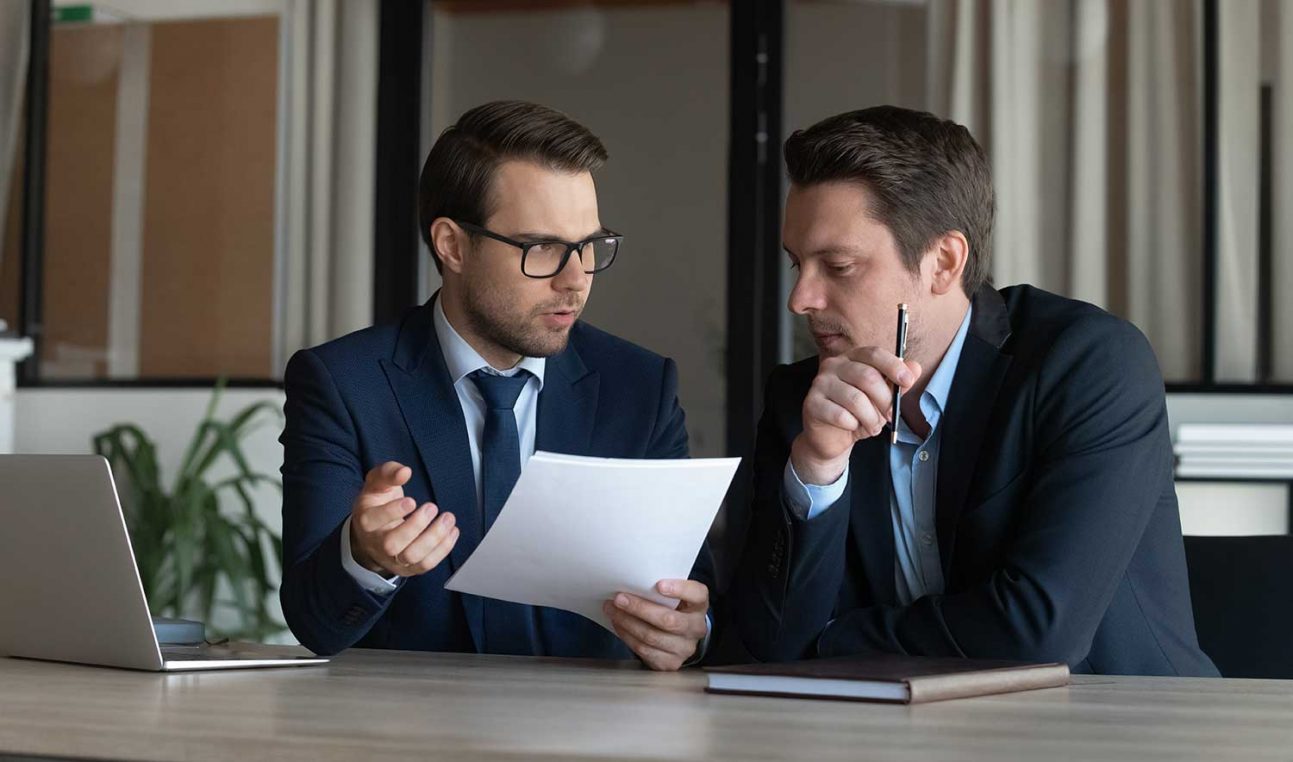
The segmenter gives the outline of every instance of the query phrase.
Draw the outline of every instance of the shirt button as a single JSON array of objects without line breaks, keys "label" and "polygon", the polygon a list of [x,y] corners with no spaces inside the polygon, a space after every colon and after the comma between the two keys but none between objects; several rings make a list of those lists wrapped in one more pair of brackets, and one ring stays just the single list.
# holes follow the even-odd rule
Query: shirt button
[{"label": "shirt button", "polygon": [[934,542],[934,537],[930,532],[922,533],[921,538],[922,543],[926,546],[932,546]]},{"label": "shirt button", "polygon": [[927,450],[921,450],[918,454],[919,460],[922,462],[927,462],[930,456]]}]

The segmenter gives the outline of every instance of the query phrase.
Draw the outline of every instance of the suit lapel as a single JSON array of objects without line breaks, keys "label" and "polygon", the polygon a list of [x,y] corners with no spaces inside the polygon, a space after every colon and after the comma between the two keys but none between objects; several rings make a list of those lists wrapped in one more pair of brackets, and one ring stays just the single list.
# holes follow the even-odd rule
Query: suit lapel
[{"label": "suit lapel", "polygon": [[955,532],[978,461],[987,424],[1002,382],[1011,362],[1011,356],[1001,350],[1010,333],[1009,314],[1000,293],[985,285],[975,296],[973,303],[974,312],[949,395],[946,410],[943,417],[936,491],[936,523],[942,567],[946,578],[954,548]]},{"label": "suit lapel", "polygon": [[[416,447],[437,505],[454,513],[460,536],[450,555],[451,568],[459,568],[481,540],[481,520],[478,509],[474,474],[464,416],[443,357],[432,319],[434,298],[411,315],[402,328],[394,357],[381,363]],[[481,647],[482,617],[481,598],[464,594],[463,600],[469,626],[478,651]]]},{"label": "suit lapel", "polygon": [[539,396],[536,424],[536,449],[551,452],[582,455],[590,454],[592,435],[599,393],[600,375],[585,366],[576,348],[578,330],[577,326],[565,351],[548,359],[545,371],[544,384]]}]

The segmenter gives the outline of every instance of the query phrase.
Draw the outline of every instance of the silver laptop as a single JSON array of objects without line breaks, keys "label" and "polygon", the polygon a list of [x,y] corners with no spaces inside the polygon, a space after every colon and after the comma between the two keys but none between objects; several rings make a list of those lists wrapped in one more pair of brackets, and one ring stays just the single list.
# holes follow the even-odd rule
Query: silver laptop
[{"label": "silver laptop", "polygon": [[327,662],[327,658],[283,657],[283,649],[248,644],[159,647],[108,462],[97,455],[0,455],[0,655],[158,671],[309,665]]}]

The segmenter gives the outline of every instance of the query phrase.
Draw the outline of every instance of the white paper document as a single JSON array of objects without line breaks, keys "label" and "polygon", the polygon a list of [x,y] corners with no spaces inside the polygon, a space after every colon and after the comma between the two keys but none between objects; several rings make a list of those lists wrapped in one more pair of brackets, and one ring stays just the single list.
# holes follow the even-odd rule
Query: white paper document
[{"label": "white paper document", "polygon": [[578,613],[612,630],[601,606],[617,592],[629,592],[672,607],[678,602],[654,591],[655,584],[662,579],[686,579],[741,459],[636,460],[573,456],[538,451],[526,462],[518,481],[493,526],[466,561],[445,584],[449,590],[525,604],[553,607]]}]

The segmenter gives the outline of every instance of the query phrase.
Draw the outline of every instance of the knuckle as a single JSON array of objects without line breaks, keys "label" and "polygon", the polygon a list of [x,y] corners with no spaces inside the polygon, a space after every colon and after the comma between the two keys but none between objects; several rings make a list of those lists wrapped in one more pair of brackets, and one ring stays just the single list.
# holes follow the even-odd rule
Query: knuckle
[{"label": "knuckle", "polygon": [[399,543],[389,538],[381,542],[380,547],[383,554],[392,558],[402,550]]},{"label": "knuckle", "polygon": [[664,629],[674,632],[679,631],[682,627],[683,624],[681,615],[672,612],[665,615],[662,622]]}]

